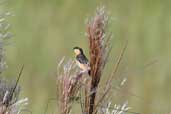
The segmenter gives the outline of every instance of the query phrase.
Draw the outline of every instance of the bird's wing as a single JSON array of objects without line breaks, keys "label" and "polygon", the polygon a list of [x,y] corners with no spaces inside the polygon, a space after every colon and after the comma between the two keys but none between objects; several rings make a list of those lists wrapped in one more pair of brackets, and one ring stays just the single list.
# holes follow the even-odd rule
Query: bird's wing
[{"label": "bird's wing", "polygon": [[85,55],[79,55],[75,58],[81,63],[84,64],[88,64],[88,60]]}]

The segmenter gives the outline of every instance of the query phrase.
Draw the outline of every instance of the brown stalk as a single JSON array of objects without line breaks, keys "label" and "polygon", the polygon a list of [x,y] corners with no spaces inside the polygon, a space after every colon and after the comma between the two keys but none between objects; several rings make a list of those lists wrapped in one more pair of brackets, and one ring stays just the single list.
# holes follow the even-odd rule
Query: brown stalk
[{"label": "brown stalk", "polygon": [[[95,104],[96,94],[101,77],[103,69],[104,69],[105,64],[108,57],[108,51],[110,35],[106,40],[105,37],[105,31],[107,22],[107,18],[104,11],[104,8],[100,8],[102,9],[97,9],[95,16],[92,19],[88,21],[87,27],[87,31],[89,43],[90,64],[91,70],[91,82],[86,83],[89,85],[89,89],[85,89],[85,96],[86,96],[85,101],[85,105],[86,113],[88,114],[92,114],[95,110]],[[86,94],[90,93],[92,94],[88,95]],[[88,96],[88,98],[86,97]]]},{"label": "brown stalk", "polygon": [[[121,51],[121,52],[117,61],[116,66],[115,66],[113,71],[110,76],[107,80],[106,85],[104,91],[104,92],[100,98],[98,100],[95,106],[95,109],[100,105],[105,98],[109,92],[109,90],[112,88],[111,83],[113,82],[111,82],[113,79],[119,67],[120,63],[122,59],[127,46],[127,41],[126,43]],[[96,114],[97,110],[93,113]]]},{"label": "brown stalk", "polygon": [[106,83],[106,85],[109,84],[111,84],[111,82],[113,79],[115,75],[118,70],[120,64],[124,54],[127,47],[128,41],[126,41],[126,43],[123,48],[120,54],[116,64],[113,71],[108,79]]}]

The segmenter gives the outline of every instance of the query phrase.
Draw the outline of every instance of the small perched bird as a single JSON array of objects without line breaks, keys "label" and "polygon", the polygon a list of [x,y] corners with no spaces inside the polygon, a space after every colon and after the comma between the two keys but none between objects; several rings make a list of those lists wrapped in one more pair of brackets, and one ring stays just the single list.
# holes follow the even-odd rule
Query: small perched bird
[{"label": "small perched bird", "polygon": [[76,63],[83,72],[88,72],[89,76],[90,74],[90,67],[89,62],[86,56],[85,56],[83,51],[82,48],[78,47],[74,47],[73,49],[75,54]]}]

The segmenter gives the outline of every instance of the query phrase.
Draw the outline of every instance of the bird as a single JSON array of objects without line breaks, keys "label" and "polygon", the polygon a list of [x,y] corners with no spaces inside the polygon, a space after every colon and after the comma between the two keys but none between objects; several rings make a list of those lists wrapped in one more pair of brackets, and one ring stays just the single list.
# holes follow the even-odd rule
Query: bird
[{"label": "bird", "polygon": [[75,54],[75,58],[77,66],[83,71],[81,72],[87,72],[90,76],[90,65],[88,60],[84,53],[82,48],[78,47],[74,47],[73,49]]}]

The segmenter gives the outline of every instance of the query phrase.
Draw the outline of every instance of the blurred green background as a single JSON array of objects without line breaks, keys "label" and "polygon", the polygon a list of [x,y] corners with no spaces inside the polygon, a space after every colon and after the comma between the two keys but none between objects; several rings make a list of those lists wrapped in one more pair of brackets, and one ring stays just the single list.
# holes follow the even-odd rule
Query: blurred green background
[{"label": "blurred green background", "polygon": [[[131,111],[139,112],[143,114],[163,114],[171,112],[171,69],[171,12],[171,0],[8,0],[3,4],[3,8],[7,11],[11,11],[15,16],[10,17],[9,21],[12,26],[10,31],[14,34],[14,38],[9,41],[11,45],[6,47],[6,57],[8,68],[4,73],[5,76],[10,77],[16,77],[22,64],[25,64],[25,67],[22,78],[20,81],[20,85],[22,85],[22,90],[21,97],[29,97],[29,109],[35,114],[43,114],[49,98],[55,98],[56,90],[56,67],[59,60],[64,56],[67,58],[74,58],[72,48],[75,46],[79,46],[83,47],[88,55],[88,50],[87,39],[85,36],[85,23],[88,17],[92,16],[97,6],[101,5],[105,5],[110,16],[109,30],[113,33],[113,36],[111,44],[113,48],[106,71],[106,72],[110,72],[112,64],[115,63],[125,41],[128,39],[128,47],[118,73],[117,72],[118,78],[113,82],[117,86],[123,78],[127,77],[127,81],[120,91],[116,91],[113,104],[117,103],[121,103],[128,100],[130,108],[132,107]],[[50,103],[52,107],[56,107],[55,101]],[[48,109],[49,114],[53,112],[52,110]]]}]

